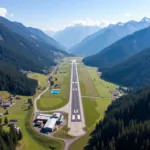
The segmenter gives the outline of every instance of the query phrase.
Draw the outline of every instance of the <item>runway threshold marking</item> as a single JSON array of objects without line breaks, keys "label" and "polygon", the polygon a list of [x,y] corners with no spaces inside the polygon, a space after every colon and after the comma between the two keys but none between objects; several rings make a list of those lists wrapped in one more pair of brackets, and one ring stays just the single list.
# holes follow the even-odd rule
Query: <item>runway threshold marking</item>
[{"label": "runway threshold marking", "polygon": [[81,119],[79,114],[78,116],[77,114],[77,119],[80,120]]},{"label": "runway threshold marking", "polygon": [[72,120],[75,120],[75,115],[72,115]]}]

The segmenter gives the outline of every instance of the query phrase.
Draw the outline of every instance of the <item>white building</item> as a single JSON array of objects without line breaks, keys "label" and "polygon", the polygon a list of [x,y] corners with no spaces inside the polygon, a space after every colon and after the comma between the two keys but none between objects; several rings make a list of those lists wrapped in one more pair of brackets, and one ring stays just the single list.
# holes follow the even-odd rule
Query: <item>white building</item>
[{"label": "white building", "polygon": [[37,120],[41,120],[46,121],[52,117],[52,115],[48,114],[39,114],[41,115],[37,116]]},{"label": "white building", "polygon": [[59,119],[55,118],[50,118],[52,119],[48,119],[48,120],[44,126],[43,129],[45,132],[53,132],[55,128],[57,120]]},{"label": "white building", "polygon": [[51,118],[56,118],[60,119],[61,115],[60,113],[54,113]]}]

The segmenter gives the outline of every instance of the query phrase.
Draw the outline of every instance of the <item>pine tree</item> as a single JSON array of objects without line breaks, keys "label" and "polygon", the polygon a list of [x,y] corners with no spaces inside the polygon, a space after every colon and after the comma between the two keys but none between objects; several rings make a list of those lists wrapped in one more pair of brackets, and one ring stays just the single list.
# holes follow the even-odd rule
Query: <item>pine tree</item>
[{"label": "pine tree", "polygon": [[29,105],[32,106],[33,106],[32,100],[29,98],[28,101]]},{"label": "pine tree", "polygon": [[4,141],[0,135],[0,150],[6,150],[6,146],[4,142]]},{"label": "pine tree", "polygon": [[17,132],[15,128],[11,127],[10,128],[10,136],[12,140],[14,145],[16,146],[18,142]]},{"label": "pine tree", "polygon": [[8,120],[6,116],[4,119],[4,123],[7,125],[8,124]]},{"label": "pine tree", "polygon": [[20,129],[18,135],[18,140],[21,140],[23,137],[23,135]]},{"label": "pine tree", "polygon": [[2,118],[0,118],[0,126],[2,123]]}]

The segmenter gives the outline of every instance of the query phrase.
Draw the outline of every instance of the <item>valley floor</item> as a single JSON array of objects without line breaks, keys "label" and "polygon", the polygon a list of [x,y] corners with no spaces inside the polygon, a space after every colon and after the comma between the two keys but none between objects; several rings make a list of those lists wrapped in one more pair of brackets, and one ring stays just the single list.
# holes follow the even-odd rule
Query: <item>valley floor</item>
[{"label": "valley floor", "polygon": [[90,133],[94,128],[96,124],[99,120],[103,119],[105,111],[110,104],[111,104],[113,97],[110,91],[117,90],[115,89],[119,87],[118,86],[112,83],[107,82],[98,77],[99,76],[96,68],[86,66],[81,62],[82,58],[79,58],[78,62],[79,62],[78,66],[78,70],[79,76],[82,99],[84,110],[85,119],[86,123],[86,128],[87,134],[82,137],[76,141],[70,146],[69,150],[76,150],[78,144],[78,150],[83,150],[87,143],[90,138]]},{"label": "valley floor", "polygon": [[[111,104],[113,97],[109,92],[115,90],[118,86],[114,84],[105,81],[99,78],[96,68],[89,67],[85,66],[82,62],[82,58],[72,58],[77,60],[77,65],[79,77],[81,93],[85,119],[86,126],[85,131],[88,133],[76,141],[70,146],[69,150],[76,150],[78,144],[78,150],[83,150],[83,148],[86,144],[89,138],[90,138],[89,134],[93,129],[98,121],[103,118],[105,111],[110,103]],[[9,119],[18,119],[19,121],[18,125],[21,129],[24,137],[19,146],[16,150],[26,150],[30,149],[45,150],[54,147],[59,150],[64,150],[64,142],[44,137],[35,131],[32,127],[31,123],[32,107],[29,111],[25,102],[28,98],[28,97],[21,96],[21,100],[15,100],[16,104],[8,109],[10,113],[6,116]],[[59,95],[54,95],[50,94],[51,90],[56,87],[53,86],[44,94],[42,96],[37,102],[38,109],[43,111],[52,110],[60,108],[68,103],[69,99],[70,89],[71,65],[71,58],[65,58],[60,64],[58,68],[57,73],[54,72],[52,76],[54,80],[54,85],[58,84],[61,86]],[[31,97],[33,101],[37,95],[43,91],[47,86],[48,76],[35,73],[27,75],[31,78],[37,79],[39,83],[39,88],[36,95]],[[65,133],[69,130],[66,126],[53,135],[59,138],[70,139],[74,138]],[[7,101],[11,93],[4,92],[0,92],[0,97]],[[7,111],[0,108],[0,113]]]}]

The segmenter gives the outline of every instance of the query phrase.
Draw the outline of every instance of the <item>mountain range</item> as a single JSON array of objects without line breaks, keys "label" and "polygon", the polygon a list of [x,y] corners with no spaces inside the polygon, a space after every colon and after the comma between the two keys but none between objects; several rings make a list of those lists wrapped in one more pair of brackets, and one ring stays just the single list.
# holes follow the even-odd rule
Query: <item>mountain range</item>
[{"label": "mountain range", "polygon": [[150,41],[149,43],[150,35],[150,27],[146,27],[148,28],[143,29],[125,37],[119,40],[113,44],[96,54],[85,58],[84,57],[83,62],[87,65],[99,67],[99,68],[102,72],[104,68],[108,68],[118,64],[120,63],[124,60],[128,58],[146,48],[150,47]]},{"label": "mountain range", "polygon": [[38,29],[27,27],[26,27],[20,23],[16,22],[12,22],[2,17],[0,17],[0,63],[7,64],[11,66],[13,66],[19,69],[29,70],[37,72],[41,72],[45,69],[56,64],[56,60],[64,56],[68,55],[69,54],[61,49],[59,49],[60,47],[59,43],[54,40]]},{"label": "mountain range", "polygon": [[114,25],[112,24],[107,27],[106,27],[91,35],[82,40],[82,41],[69,49],[69,52],[74,53],[72,54],[83,56],[87,56],[95,54],[99,52],[105,48],[112,44],[118,40],[126,36],[127,35],[134,33],[134,32],[145,28],[149,26],[150,24],[150,19],[145,17],[140,21],[139,22],[135,21],[132,20],[126,23],[122,23],[120,22]]},{"label": "mountain range", "polygon": [[58,49],[64,50],[64,46],[63,46],[58,42],[54,40],[54,39],[50,37],[42,31],[38,29],[29,27],[25,27],[22,23],[16,22],[12,22],[3,17],[0,16],[0,23],[4,25],[12,31],[27,39],[32,42],[38,45],[42,45],[47,44],[52,47],[54,47]]},{"label": "mountain range", "polygon": [[102,28],[98,26],[89,26],[77,25],[73,25],[75,26],[66,27],[66,28],[55,33],[53,37],[52,35],[52,37],[63,45],[67,48],[69,48],[83,40],[83,39],[89,35],[90,35],[96,32]]}]

